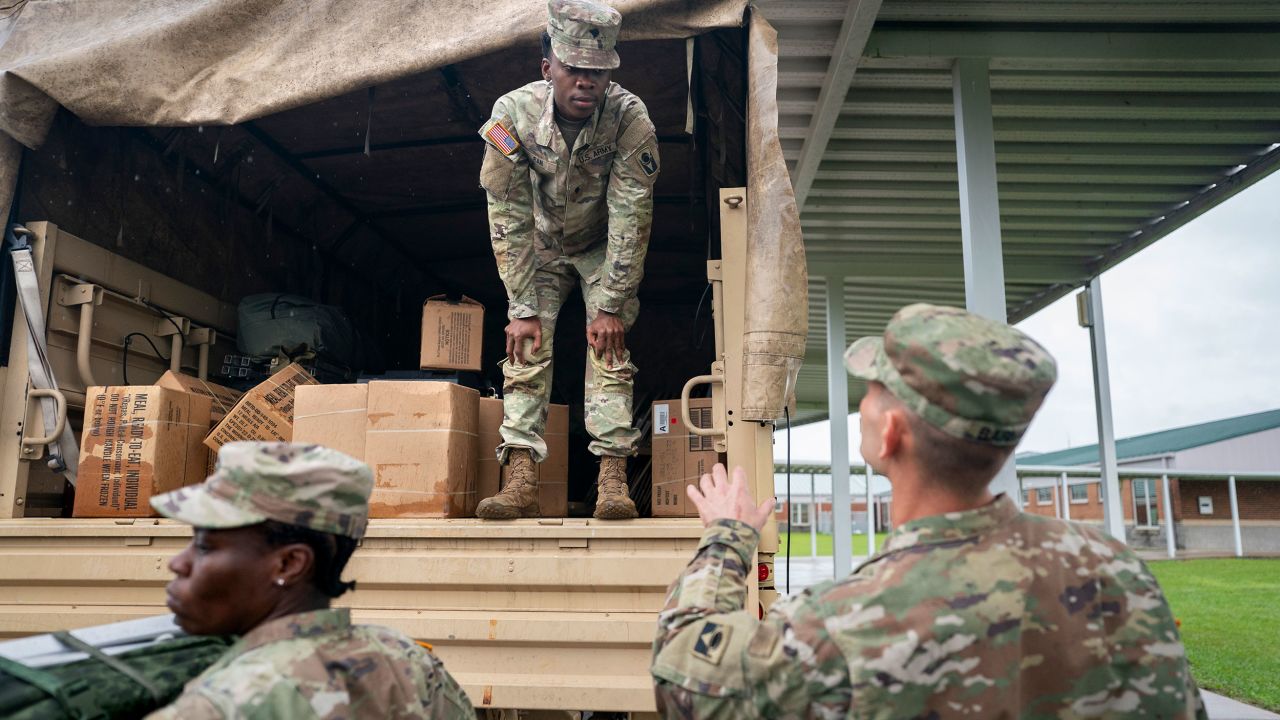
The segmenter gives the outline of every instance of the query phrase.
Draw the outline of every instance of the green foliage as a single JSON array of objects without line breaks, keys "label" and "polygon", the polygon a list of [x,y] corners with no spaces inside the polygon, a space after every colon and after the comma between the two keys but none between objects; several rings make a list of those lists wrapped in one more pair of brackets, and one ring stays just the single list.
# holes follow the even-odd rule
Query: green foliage
[{"label": "green foliage", "polygon": [[1152,562],[1150,566],[1164,590],[1180,629],[1196,681],[1201,687],[1274,711],[1280,711],[1280,624],[1280,559],[1195,559]]}]

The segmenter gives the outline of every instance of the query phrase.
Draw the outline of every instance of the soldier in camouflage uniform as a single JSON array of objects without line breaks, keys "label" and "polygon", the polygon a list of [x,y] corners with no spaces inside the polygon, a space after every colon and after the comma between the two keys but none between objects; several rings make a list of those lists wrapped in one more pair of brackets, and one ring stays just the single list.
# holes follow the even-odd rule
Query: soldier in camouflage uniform
[{"label": "soldier in camouflage uniform", "polygon": [[1153,575],[1125,545],[1086,525],[1026,514],[1007,496],[992,497],[987,486],[1008,458],[1056,377],[1055,363],[1043,348],[1017,330],[961,310],[920,304],[904,308],[889,322],[883,337],[860,339],[846,353],[846,366],[870,388],[860,407],[863,457],[893,484],[895,528],[882,550],[845,579],[823,583],[776,603],[764,619],[742,609],[760,530],[773,508],[772,499],[757,507],[749,496],[740,468],[730,483],[722,466],[688,491],[706,526],[698,554],[674,585],[660,619],[652,668],[659,705],[667,717],[972,718],[1206,718],[1170,609]]},{"label": "soldier in camouflage uniform", "polygon": [[601,458],[595,518],[628,519],[638,514],[626,488],[626,458],[635,452],[638,433],[632,426],[633,365],[623,339],[639,313],[638,294],[652,220],[653,185],[660,167],[655,129],[641,100],[609,80],[610,71],[620,64],[615,48],[621,20],[616,10],[589,0],[550,0],[548,31],[543,37],[542,81],[531,83],[497,99],[490,120],[479,130],[486,143],[480,180],[487,193],[491,237],[499,272],[508,294],[507,358],[504,364],[504,413],[498,457],[507,467],[505,488],[496,496],[481,501],[476,514],[489,520],[536,516],[536,464],[546,459],[544,432],[551,387],[555,327],[559,310],[576,284],[581,286],[586,308],[588,352],[584,399],[586,428],[593,438],[590,451]]},{"label": "soldier in camouflage uniform", "polygon": [[156,512],[195,526],[192,543],[169,563],[176,576],[168,587],[168,604],[179,626],[190,634],[240,636],[228,652],[188,685],[174,703],[148,716],[150,720],[197,720],[240,717],[330,720],[361,718],[474,718],[468,699],[434,654],[396,630],[377,626],[352,625],[348,609],[330,609],[330,600],[354,585],[340,580],[341,572],[366,527],[372,476],[366,464],[328,448],[298,444],[239,442],[221,448],[216,472],[204,483],[152,498]]}]

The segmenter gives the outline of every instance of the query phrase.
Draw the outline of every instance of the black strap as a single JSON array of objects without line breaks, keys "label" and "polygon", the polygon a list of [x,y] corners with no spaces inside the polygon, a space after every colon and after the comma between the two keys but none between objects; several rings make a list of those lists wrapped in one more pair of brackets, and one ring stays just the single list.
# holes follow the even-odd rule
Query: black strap
[{"label": "black strap", "polygon": [[19,662],[0,655],[0,670],[31,685],[51,696],[72,720],[91,720],[105,716],[99,710],[87,704],[87,695],[74,696],[69,691],[70,687],[79,683],[80,680],[64,681],[51,674],[38,669],[29,667]]},{"label": "black strap", "polygon": [[121,660],[111,656],[65,631],[53,633],[54,637],[68,647],[85,653],[112,669],[127,677],[143,688],[150,696],[156,705],[161,704],[164,699],[164,693],[144,675]]}]

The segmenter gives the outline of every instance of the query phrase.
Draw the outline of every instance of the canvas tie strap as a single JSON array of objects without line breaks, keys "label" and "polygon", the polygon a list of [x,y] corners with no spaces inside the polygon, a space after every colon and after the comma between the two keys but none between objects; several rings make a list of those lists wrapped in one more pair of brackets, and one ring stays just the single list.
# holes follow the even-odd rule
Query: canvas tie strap
[{"label": "canvas tie strap", "polygon": [[52,634],[57,640],[70,648],[84,653],[133,681],[147,692],[158,707],[165,698],[164,693],[144,675],[121,660],[105,653],[98,648],[85,642],[65,631],[60,631]]},{"label": "canvas tie strap", "polygon": [[71,692],[81,680],[76,680],[65,682],[54,676],[41,670],[31,668],[21,663],[0,655],[0,671],[19,679],[42,691],[54,699],[67,715],[74,720],[99,720],[107,717],[103,711],[87,704],[88,694]]},{"label": "canvas tie strap", "polygon": [[[11,252],[18,300],[27,324],[27,351],[28,369],[31,386],[36,389],[57,390],[57,384],[48,356],[43,308],[40,298],[38,278],[30,248],[24,237],[30,232],[17,224],[8,229],[6,240]],[[49,456],[48,465],[55,472],[61,474],[74,486],[77,478],[78,446],[68,422],[55,442],[47,446]],[[53,435],[57,425],[57,406],[53,397],[40,398],[42,419],[46,437]]]}]

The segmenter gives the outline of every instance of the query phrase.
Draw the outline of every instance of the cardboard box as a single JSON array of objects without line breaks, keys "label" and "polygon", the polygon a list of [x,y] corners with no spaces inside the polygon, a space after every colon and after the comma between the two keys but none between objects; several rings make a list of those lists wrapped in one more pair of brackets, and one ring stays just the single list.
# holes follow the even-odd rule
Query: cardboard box
[{"label": "cardboard box", "polygon": [[294,410],[293,438],[294,442],[313,443],[334,449],[358,459],[364,460],[367,418],[368,384],[340,384],[336,385],[305,385],[297,387]]},{"label": "cardboard box", "polygon": [[236,441],[291,441],[293,437],[293,421],[295,397],[295,388],[300,385],[314,385],[318,382],[299,365],[294,363],[279,371],[262,383],[245,393],[235,405],[204,440],[204,444],[215,452],[224,444]]},{"label": "cardboard box", "polygon": [[208,382],[192,376],[174,372],[170,370],[165,372],[156,382],[156,386],[192,393],[209,397],[212,401],[211,412],[211,421],[215,424],[221,421],[242,396],[243,392]]},{"label": "cardboard box", "polygon": [[[568,406],[553,404],[548,406],[548,416],[544,437],[548,450],[547,460],[538,465],[538,502],[542,517],[566,517],[568,512],[567,490],[568,478]],[[480,398],[479,403],[479,435],[477,469],[477,500],[493,496],[500,490],[501,467],[497,461],[495,450],[502,442],[499,430],[503,419],[503,400],[496,398]]]},{"label": "cardboard box", "polygon": [[[697,517],[697,509],[687,500],[685,485],[696,483],[704,473],[710,472],[719,457],[714,448],[714,438],[690,434],[680,418],[680,399],[654,401],[652,408],[653,417],[652,434],[652,512],[655,517]],[[690,418],[698,428],[713,428],[711,398],[690,399]]]},{"label": "cardboard box", "polygon": [[150,498],[183,486],[204,481],[208,452],[202,442],[210,422],[211,398],[156,386],[96,386],[88,389],[79,460],[79,474],[72,513],[77,517],[149,517],[155,515],[149,503]]},{"label": "cardboard box", "polygon": [[459,303],[448,302],[442,295],[429,298],[423,305],[420,362],[421,369],[472,370],[481,371],[481,359],[484,309],[480,303],[464,295]]},{"label": "cardboard box", "polygon": [[425,381],[376,381],[368,383],[368,402],[364,460],[370,465],[374,475],[374,488],[370,502],[370,517],[412,517],[457,518],[472,517],[478,500],[476,496],[477,420],[479,394],[475,390],[452,383]]}]

